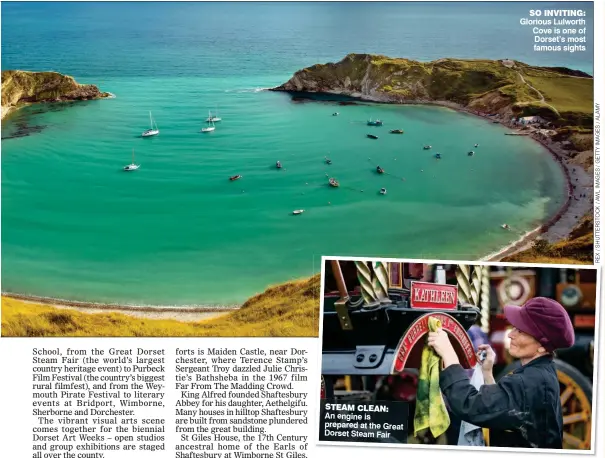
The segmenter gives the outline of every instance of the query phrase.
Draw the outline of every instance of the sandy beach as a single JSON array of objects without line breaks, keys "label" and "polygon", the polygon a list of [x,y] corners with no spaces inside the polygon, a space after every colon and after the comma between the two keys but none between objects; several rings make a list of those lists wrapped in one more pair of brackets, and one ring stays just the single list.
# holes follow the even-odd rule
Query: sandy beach
[{"label": "sandy beach", "polygon": [[238,307],[171,307],[133,306],[114,304],[89,303],[72,301],[50,298],[32,297],[23,295],[8,293],[3,293],[2,298],[7,297],[30,303],[61,309],[72,310],[87,313],[120,313],[129,316],[150,319],[174,320],[182,322],[196,322],[203,321],[226,315],[238,309]]},{"label": "sandy beach", "polygon": [[490,254],[481,260],[486,261],[497,261],[505,257],[531,248],[534,241],[539,238],[543,239],[550,243],[554,243],[566,239],[570,234],[581,218],[593,210],[594,183],[593,177],[580,166],[569,163],[560,145],[536,135],[529,136],[542,144],[555,158],[563,170],[566,177],[568,198],[559,211],[545,223],[526,233],[521,238],[497,252]]}]

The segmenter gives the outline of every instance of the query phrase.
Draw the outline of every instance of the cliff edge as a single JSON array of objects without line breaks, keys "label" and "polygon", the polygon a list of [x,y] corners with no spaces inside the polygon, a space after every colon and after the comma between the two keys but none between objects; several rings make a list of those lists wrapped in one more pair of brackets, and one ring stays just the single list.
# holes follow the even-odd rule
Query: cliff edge
[{"label": "cliff edge", "polygon": [[15,70],[2,71],[1,100],[1,114],[2,120],[9,113],[21,106],[32,103],[65,101],[88,100],[109,97],[110,93],[100,91],[95,85],[88,85],[78,84],[73,77],[54,72],[35,72]]}]

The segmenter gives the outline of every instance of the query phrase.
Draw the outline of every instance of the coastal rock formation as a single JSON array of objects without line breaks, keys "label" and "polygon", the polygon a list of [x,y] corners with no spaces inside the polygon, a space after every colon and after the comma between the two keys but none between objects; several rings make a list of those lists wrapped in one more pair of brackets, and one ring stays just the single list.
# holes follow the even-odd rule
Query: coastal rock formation
[{"label": "coastal rock formation", "polygon": [[[271,90],[295,93],[319,93],[341,95],[368,101],[394,103],[429,103],[450,104],[482,114],[499,115],[507,119],[522,116],[540,116],[559,125],[592,125],[592,95],[593,80],[591,76],[581,72],[558,68],[535,67],[513,60],[467,60],[446,58],[425,63],[407,59],[368,54],[350,54],[338,63],[317,64],[297,71],[289,81]],[[570,91],[583,101],[576,104],[569,104]]]},{"label": "coastal rock formation", "polygon": [[32,103],[65,101],[88,100],[109,97],[110,93],[100,91],[97,86],[78,84],[73,77],[54,72],[34,72],[15,70],[2,71],[1,114],[2,119],[11,111],[24,105]]}]

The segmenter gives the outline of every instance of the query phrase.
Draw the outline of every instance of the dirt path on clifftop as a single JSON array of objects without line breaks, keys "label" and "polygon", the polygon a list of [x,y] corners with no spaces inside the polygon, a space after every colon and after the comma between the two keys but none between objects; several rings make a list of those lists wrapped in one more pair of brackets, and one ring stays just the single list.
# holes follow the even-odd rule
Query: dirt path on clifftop
[{"label": "dirt path on clifftop", "polygon": [[534,87],[529,84],[524,78],[522,74],[518,71],[517,72],[518,74],[524,84],[525,84],[539,95],[540,99],[540,103],[541,102],[553,110],[557,115],[557,116],[561,116],[560,115],[557,109],[553,106],[547,103],[546,102],[544,97],[542,93]]}]

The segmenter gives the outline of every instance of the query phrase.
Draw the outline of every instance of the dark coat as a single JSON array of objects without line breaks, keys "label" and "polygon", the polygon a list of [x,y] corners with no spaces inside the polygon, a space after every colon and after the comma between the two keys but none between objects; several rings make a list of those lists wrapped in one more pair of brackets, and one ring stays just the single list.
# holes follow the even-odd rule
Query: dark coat
[{"label": "dark coat", "polygon": [[466,371],[459,365],[451,365],[440,373],[440,386],[452,412],[464,421],[490,430],[490,446],[505,447],[524,447],[562,449],[563,421],[560,400],[560,390],[554,363],[550,356],[542,356],[520,367],[504,377],[497,384],[483,385],[478,392],[471,384]]}]

